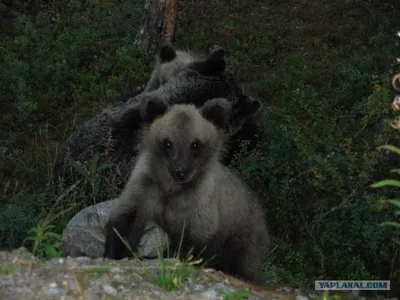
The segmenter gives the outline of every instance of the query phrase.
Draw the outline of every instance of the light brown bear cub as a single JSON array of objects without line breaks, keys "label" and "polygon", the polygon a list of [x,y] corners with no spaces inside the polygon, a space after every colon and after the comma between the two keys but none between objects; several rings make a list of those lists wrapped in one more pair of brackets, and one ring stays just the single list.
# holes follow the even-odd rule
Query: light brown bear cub
[{"label": "light brown bear cub", "polygon": [[106,226],[106,243],[104,257],[117,259],[132,256],[115,232],[114,228],[129,242],[132,249],[136,250],[146,224],[152,220],[167,233],[173,251],[178,249],[184,228],[184,235],[180,253],[185,256],[190,249],[193,255],[201,257],[216,269],[257,284],[262,284],[263,262],[269,241],[263,209],[254,194],[231,170],[220,163],[220,158],[224,150],[225,130],[228,126],[231,107],[232,103],[222,98],[208,100],[199,110],[193,105],[174,105],[170,107],[165,102],[150,100],[142,103],[141,114],[147,125],[144,130],[138,160]]}]

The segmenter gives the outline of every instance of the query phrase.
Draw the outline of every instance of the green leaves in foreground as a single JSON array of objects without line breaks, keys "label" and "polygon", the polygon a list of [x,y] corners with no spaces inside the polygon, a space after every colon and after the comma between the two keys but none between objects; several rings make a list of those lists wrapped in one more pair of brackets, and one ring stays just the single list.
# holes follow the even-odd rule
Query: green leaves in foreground
[{"label": "green leaves in foreground", "polygon": [[400,187],[400,181],[394,180],[383,180],[381,181],[380,181],[372,185],[371,186],[371,187],[376,188],[386,186],[391,186]]},{"label": "green leaves in foreground", "polygon": [[91,195],[93,200],[95,200],[101,188],[101,184],[102,178],[99,171],[110,168],[110,165],[104,164],[98,165],[100,157],[100,153],[96,152],[93,157],[91,161],[86,165],[82,166],[78,163],[72,159],[68,159],[68,164],[72,167],[83,176],[85,180],[91,187]]},{"label": "green leaves in foreground", "polygon": [[[387,202],[393,204],[391,205],[395,205],[398,209],[394,212],[395,216],[400,216],[400,200],[398,199],[395,199],[391,200],[387,200]],[[381,223],[381,226],[390,225],[388,226],[393,226],[400,229],[400,223],[394,222],[387,221],[389,222],[385,222]]]},{"label": "green leaves in foreground", "polygon": [[160,268],[156,272],[156,274],[153,279],[156,284],[161,287],[165,289],[170,291],[181,288],[189,278],[191,273],[194,272],[190,268],[190,266],[182,262],[177,259],[164,259],[159,259],[160,264]]},{"label": "green leaves in foreground", "polygon": [[[389,179],[385,179],[387,180],[383,180],[371,185],[371,187],[376,188],[384,187],[385,186],[389,186],[400,187],[400,182],[399,180]],[[378,147],[379,150],[384,149],[394,152],[398,155],[400,155],[400,148],[396,147],[392,145],[386,145]],[[398,199],[394,199],[390,200],[385,200],[389,203],[397,207],[398,209],[394,212],[395,216],[400,216],[400,200]],[[384,226],[393,226],[400,229],[400,223],[395,222],[391,221],[387,221],[389,222],[384,222],[379,225]],[[400,174],[400,169],[394,169],[390,171],[395,173]]]},{"label": "green leaves in foreground", "polygon": [[56,226],[52,225],[40,224],[38,226],[31,229],[27,232],[31,235],[24,240],[27,241],[31,241],[34,243],[33,247],[33,251],[34,255],[41,258],[45,257],[51,258],[58,257],[62,254],[59,249],[61,241],[61,235],[51,231],[56,229]]}]

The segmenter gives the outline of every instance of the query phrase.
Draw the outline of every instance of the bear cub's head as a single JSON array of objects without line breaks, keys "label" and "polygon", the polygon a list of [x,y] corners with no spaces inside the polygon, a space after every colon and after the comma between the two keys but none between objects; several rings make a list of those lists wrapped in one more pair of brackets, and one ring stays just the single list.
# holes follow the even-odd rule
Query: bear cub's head
[{"label": "bear cub's head", "polygon": [[141,104],[141,112],[143,120],[147,123],[147,127],[144,133],[142,148],[150,157],[151,168],[162,182],[172,182],[176,185],[184,185],[192,182],[200,177],[211,166],[217,163],[224,148],[225,131],[229,125],[229,118],[232,106],[230,102],[223,98],[210,99],[199,109],[190,104],[180,104],[169,106],[166,102],[154,100],[149,100]]}]

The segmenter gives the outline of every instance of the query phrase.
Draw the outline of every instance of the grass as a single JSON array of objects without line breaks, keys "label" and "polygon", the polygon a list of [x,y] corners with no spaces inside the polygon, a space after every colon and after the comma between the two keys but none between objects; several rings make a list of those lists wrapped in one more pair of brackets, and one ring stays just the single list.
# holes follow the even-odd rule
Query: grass
[{"label": "grass", "polygon": [[159,286],[165,289],[170,291],[178,289],[185,285],[188,281],[190,277],[194,272],[191,266],[186,263],[182,263],[177,259],[173,259],[159,258],[159,268],[154,272],[156,273],[153,278],[153,282]]},{"label": "grass", "polygon": [[[201,263],[201,260],[193,260],[193,259],[188,252],[187,258],[183,261],[179,259],[181,255],[181,248],[183,240],[184,229],[183,227],[181,238],[177,251],[172,254],[168,245],[166,256],[164,258],[164,249],[159,238],[157,242],[156,248],[157,252],[157,258],[159,267],[150,278],[153,282],[162,288],[170,291],[181,288],[190,278],[194,272],[192,265]],[[131,247],[126,238],[121,236],[118,231],[114,227],[114,230],[119,238],[127,248],[134,258],[138,255],[133,252]]]},{"label": "grass", "polygon": [[222,289],[218,289],[219,293],[223,295],[223,299],[226,300],[236,300],[247,299],[250,295],[250,293],[246,290],[239,290],[229,291]]},{"label": "grass", "polygon": [[92,268],[92,270],[90,270],[94,273],[93,275],[93,279],[95,279],[95,280],[100,278],[103,274],[108,272],[110,269],[109,267],[99,266]]},{"label": "grass", "polygon": [[[101,107],[117,99],[119,93],[146,81],[151,58],[139,51],[131,43],[139,25],[142,7],[138,4],[98,2],[98,6],[90,4],[81,9],[57,7],[54,3],[46,5],[44,10],[40,12],[33,11],[22,2],[17,2],[11,18],[2,19],[0,41],[0,58],[2,71],[0,75],[1,89],[0,94],[1,128],[0,145],[1,153],[0,174],[1,206],[0,243],[2,248],[15,248],[22,243],[28,230],[34,227],[47,216],[49,208],[64,191],[59,187],[50,184],[52,175],[51,170],[57,150],[62,142],[86,119],[102,109]],[[56,224],[59,234],[72,214],[88,204],[86,195],[88,182],[93,204],[96,190],[99,186],[99,180],[92,173],[89,182],[84,177],[82,184],[60,204],[59,210],[63,211],[75,208],[59,217]],[[113,188],[115,182],[111,181],[107,188],[103,187],[101,192],[111,198],[119,193]],[[54,19],[56,12],[59,16]]]},{"label": "grass", "polygon": [[[181,0],[176,41],[178,47],[206,51],[217,43],[228,50],[228,64],[247,92],[268,104],[269,114],[265,122],[268,134],[255,151],[248,151],[245,144],[232,165],[262,196],[267,208],[267,221],[275,242],[274,258],[265,271],[267,278],[274,269],[280,281],[312,287],[315,279],[390,279],[393,286],[400,283],[400,249],[393,239],[397,232],[394,226],[379,226],[382,222],[393,220],[393,206],[385,200],[399,197],[395,188],[373,189],[369,185],[385,178],[399,158],[375,147],[387,144],[399,145],[398,133],[391,130],[389,124],[394,115],[390,107],[392,93],[390,80],[400,67],[395,63],[400,41],[395,34],[400,28],[400,19],[397,11],[386,2],[342,0],[333,2],[325,0],[269,1],[191,1]],[[0,20],[0,189],[0,246],[6,249],[19,248],[30,229],[55,225],[49,232],[60,234],[71,216],[85,206],[95,203],[100,198],[112,198],[119,194],[117,178],[102,178],[102,164],[94,157],[91,166],[82,166],[82,181],[67,193],[59,186],[50,184],[52,163],[61,143],[84,122],[127,90],[145,83],[150,73],[152,58],[136,48],[133,43],[140,21],[142,10],[141,3],[122,1],[90,1],[79,7],[48,2],[39,11],[20,1],[11,9],[12,15]],[[58,216],[44,226],[43,220],[50,214]],[[167,276],[166,286],[181,275]],[[58,209],[50,212],[55,202]]]},{"label": "grass", "polygon": [[4,276],[9,274],[9,270],[8,267],[2,266],[0,266],[0,276]]},{"label": "grass", "polygon": [[337,293],[337,294],[330,295],[329,291],[327,290],[325,291],[324,291],[322,295],[315,295],[312,297],[310,297],[314,300],[342,300],[344,297],[341,295]]}]

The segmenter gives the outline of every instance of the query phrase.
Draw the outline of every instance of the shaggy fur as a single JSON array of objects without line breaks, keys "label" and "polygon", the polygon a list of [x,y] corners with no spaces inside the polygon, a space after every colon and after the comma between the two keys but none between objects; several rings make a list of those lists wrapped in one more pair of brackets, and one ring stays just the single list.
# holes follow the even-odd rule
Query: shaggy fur
[{"label": "shaggy fur", "polygon": [[106,241],[104,257],[118,259],[131,256],[113,229],[126,238],[135,252],[147,222],[154,222],[167,233],[171,243],[172,252],[178,249],[183,231],[183,237],[181,257],[185,257],[191,249],[194,255],[202,258],[215,268],[256,284],[262,284],[263,262],[269,241],[263,209],[254,194],[231,170],[219,162],[224,149],[225,129],[230,126],[230,120],[232,103],[222,98],[218,98],[206,102],[199,110],[193,105],[175,105],[169,108],[165,102],[148,100],[142,104],[142,114],[149,126],[144,132],[137,163],[106,224]]},{"label": "shaggy fur", "polygon": [[160,45],[157,51],[155,65],[149,80],[144,90],[145,92],[152,91],[158,89],[161,85],[165,84],[168,79],[175,76],[186,67],[190,64],[196,61],[204,60],[206,58],[204,55],[190,51],[184,51],[175,49],[168,41],[163,41]]},{"label": "shaggy fur", "polygon": [[[175,75],[167,80],[155,90],[142,93],[112,106],[104,110],[98,115],[81,126],[76,133],[65,142],[57,156],[53,171],[54,179],[63,178],[65,184],[72,184],[79,176],[67,163],[68,158],[81,162],[89,162],[95,153],[106,154],[108,161],[120,172],[123,184],[127,180],[136,160],[137,133],[142,123],[139,111],[139,104],[148,99],[165,101],[171,104],[191,103],[200,108],[209,98],[224,97],[234,105],[230,116],[228,130],[229,135],[233,136],[233,146],[238,137],[257,141],[257,135],[263,127],[258,124],[261,118],[251,118],[261,109],[261,102],[245,95],[233,76],[225,68],[226,64],[224,59],[225,51],[219,47],[204,59],[194,60],[184,65],[180,71],[174,70]],[[227,158],[233,157],[233,152],[237,149],[232,147]],[[164,61],[169,56],[164,53]],[[226,159],[225,163],[229,163],[230,159]],[[175,51],[173,47],[168,50]],[[245,135],[241,135],[244,131]]]}]

